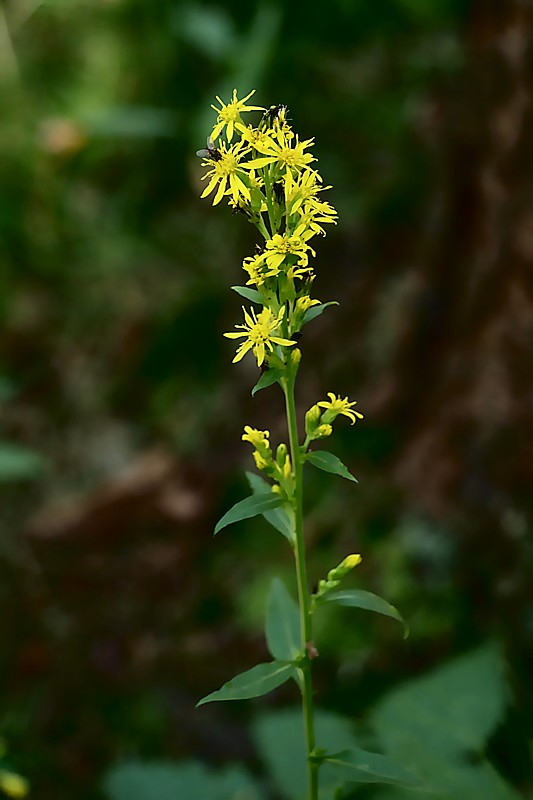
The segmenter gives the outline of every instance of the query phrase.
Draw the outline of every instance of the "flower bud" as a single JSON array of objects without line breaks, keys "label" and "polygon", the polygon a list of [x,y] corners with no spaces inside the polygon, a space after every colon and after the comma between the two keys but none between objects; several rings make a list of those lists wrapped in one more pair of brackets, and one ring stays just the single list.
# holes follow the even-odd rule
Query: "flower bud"
[{"label": "flower bud", "polygon": [[286,444],[282,443],[278,447],[276,451],[276,461],[279,467],[283,467],[288,451]]},{"label": "flower bud", "polygon": [[320,424],[314,433],[313,438],[318,439],[325,438],[331,435],[333,430],[332,426],[329,424]]},{"label": "flower bud", "polygon": [[292,368],[297,369],[300,363],[302,354],[300,349],[298,347],[294,347],[290,353],[290,364]]},{"label": "flower bud", "polygon": [[315,404],[307,411],[305,419],[305,426],[306,434],[310,437],[314,437],[316,429],[319,427],[320,421],[322,415],[322,411],[320,407]]},{"label": "flower bud", "polygon": [[270,466],[271,462],[267,461],[257,450],[252,453],[257,469],[262,470],[266,470]]}]

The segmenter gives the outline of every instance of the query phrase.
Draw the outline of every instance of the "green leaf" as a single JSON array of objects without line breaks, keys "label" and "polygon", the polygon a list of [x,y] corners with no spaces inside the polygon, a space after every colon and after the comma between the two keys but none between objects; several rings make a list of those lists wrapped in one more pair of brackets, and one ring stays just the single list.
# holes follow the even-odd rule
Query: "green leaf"
[{"label": "green leaf", "polygon": [[370,720],[388,754],[433,787],[433,794],[423,794],[420,800],[434,800],[435,796],[465,800],[519,800],[519,794],[505,782],[483,755],[484,746],[503,716],[509,694],[504,674],[504,666],[498,646],[488,645],[480,649],[462,656],[424,676],[401,686],[386,696],[371,713]]},{"label": "green leaf", "polygon": [[321,450],[308,453],[304,459],[321,470],[331,473],[336,474],[349,480],[358,483],[357,479],[350,473],[346,466],[342,463],[338,457],[327,451]]},{"label": "green leaf", "polygon": [[6,442],[0,442],[0,482],[9,482],[13,481],[34,479],[40,476],[44,469],[45,465],[44,459],[38,454],[24,447]]},{"label": "green leaf", "polygon": [[[252,721],[252,730],[257,749],[281,795],[292,800],[301,800],[303,788],[306,784],[307,777],[305,740],[303,719],[301,707],[263,712]],[[315,719],[316,741],[330,752],[334,753],[356,743],[354,736],[354,724],[352,720],[334,713],[315,708]],[[320,775],[320,798],[326,797],[331,798],[334,789],[343,784],[333,773],[328,776]]]},{"label": "green leaf", "polygon": [[218,701],[248,699],[264,695],[276,688],[295,676],[295,668],[291,662],[275,661],[257,665],[249,670],[236,676],[225,684],[218,690],[209,694],[198,702],[197,707],[209,702]]},{"label": "green leaf", "polygon": [[274,509],[282,505],[283,501],[280,497],[271,493],[255,494],[235,504],[229,511],[224,514],[215,527],[214,536],[225,527],[235,522],[262,514],[267,511]]},{"label": "green leaf", "polygon": [[394,619],[401,623],[404,627],[404,638],[407,638],[409,631],[408,627],[398,610],[384,599],[373,593],[363,590],[342,590],[329,593],[320,598],[319,603],[332,603],[343,606],[350,607],[354,607],[374,612]]},{"label": "green leaf", "polygon": [[241,296],[253,302],[258,303],[264,305],[265,299],[258,291],[248,287],[244,286],[232,286],[231,289]]},{"label": "green leaf", "polygon": [[313,306],[307,310],[303,318],[302,327],[306,324],[322,314],[327,307],[340,304],[336,301],[331,301],[326,303]]},{"label": "green leaf", "polygon": [[[262,513],[263,517],[288,540],[293,548],[295,539],[294,525],[286,509],[281,507],[268,511]],[[256,494],[264,494],[270,490],[270,484],[258,475],[250,472],[246,472],[246,476],[251,489]]]},{"label": "green leaf", "polygon": [[269,651],[274,658],[285,661],[293,661],[301,655],[301,639],[299,609],[297,604],[290,595],[282,581],[277,577],[272,580],[270,592],[267,601],[266,632],[266,638]]},{"label": "green leaf", "polygon": [[322,763],[324,770],[331,770],[341,779],[352,782],[375,783],[386,783],[406,787],[416,787],[420,785],[420,781],[408,771],[395,763],[386,756],[370,752],[357,748],[353,748],[331,755],[326,755]]},{"label": "green leaf", "polygon": [[388,752],[407,766],[415,764],[420,749],[430,750],[439,755],[461,757],[467,752],[480,752],[502,717],[509,697],[501,654],[496,646],[489,645],[459,658],[414,681],[406,683],[386,696],[372,712],[371,720]]},{"label": "green leaf", "polygon": [[271,369],[267,369],[261,376],[251,391],[252,396],[255,396],[256,393],[262,389],[274,384],[283,376],[283,372],[281,370]]},{"label": "green leaf", "polygon": [[247,772],[240,767],[231,766],[219,771],[211,770],[200,762],[190,761],[173,761],[156,760],[152,761],[128,761],[114,765],[105,775],[102,786],[105,796],[111,800],[176,800],[183,798],[207,800],[259,800],[259,793]]}]

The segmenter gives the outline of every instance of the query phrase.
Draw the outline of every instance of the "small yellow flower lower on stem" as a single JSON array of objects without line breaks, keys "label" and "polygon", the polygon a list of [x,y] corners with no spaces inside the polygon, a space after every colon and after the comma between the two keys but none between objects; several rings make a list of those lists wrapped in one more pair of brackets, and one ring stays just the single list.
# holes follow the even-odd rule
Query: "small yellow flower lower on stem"
[{"label": "small yellow flower lower on stem", "polygon": [[348,397],[342,398],[332,393],[328,393],[329,401],[321,401],[316,405],[327,410],[322,415],[322,423],[330,423],[339,415],[343,415],[349,418],[353,425],[359,419],[363,419],[363,415],[357,411],[350,410],[356,405],[356,402],[349,402]]},{"label": "small yellow flower lower on stem", "polygon": [[234,358],[233,363],[240,361],[248,351],[252,350],[257,360],[258,366],[261,366],[264,362],[267,351],[273,351],[273,344],[284,346],[294,346],[295,342],[276,335],[282,321],[285,309],[281,309],[277,317],[269,309],[265,308],[257,315],[253,308],[250,314],[243,308],[245,320],[245,325],[236,325],[244,332],[234,332],[224,333],[225,337],[234,339],[244,337],[245,341],[241,343]]}]

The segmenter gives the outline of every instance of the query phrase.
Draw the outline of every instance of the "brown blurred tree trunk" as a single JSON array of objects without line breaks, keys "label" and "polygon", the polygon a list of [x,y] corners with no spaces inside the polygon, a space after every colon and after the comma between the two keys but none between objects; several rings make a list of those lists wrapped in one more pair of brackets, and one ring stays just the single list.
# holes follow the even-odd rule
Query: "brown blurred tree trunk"
[{"label": "brown blurred tree trunk", "polygon": [[434,228],[416,305],[417,311],[396,363],[396,390],[390,408],[409,419],[406,442],[395,467],[397,479],[426,511],[455,522],[464,532],[465,556],[479,565],[479,584],[470,588],[475,603],[497,616],[502,614],[526,635],[531,550],[526,541],[533,496],[533,357],[533,6],[524,0],[481,0],[474,2],[466,44],[466,65],[460,89],[456,84],[441,106],[440,146],[446,151],[447,175],[440,201],[440,224]]}]

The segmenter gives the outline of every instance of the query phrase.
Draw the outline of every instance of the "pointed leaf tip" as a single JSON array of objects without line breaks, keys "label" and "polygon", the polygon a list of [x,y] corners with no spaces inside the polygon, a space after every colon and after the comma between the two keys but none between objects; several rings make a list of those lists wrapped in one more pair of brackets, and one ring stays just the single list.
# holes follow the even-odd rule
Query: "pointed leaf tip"
[{"label": "pointed leaf tip", "polygon": [[383,598],[373,593],[363,590],[340,590],[342,591],[331,592],[324,595],[319,602],[328,603],[333,603],[341,606],[358,608],[374,612],[391,618],[396,620],[402,624],[404,628],[404,639],[408,637],[409,633],[409,629],[405,621],[397,609]]},{"label": "pointed leaf tip", "polygon": [[237,503],[227,512],[222,517],[217,524],[214,530],[214,535],[227,526],[238,521],[256,516],[280,507],[284,501],[280,497],[270,493],[264,493],[262,494],[255,494]]},{"label": "pointed leaf tip", "polygon": [[281,661],[272,661],[274,662],[260,664],[236,676],[225,684],[218,690],[202,698],[196,705],[198,707],[209,702],[229,700],[249,699],[266,694],[289,680],[295,673],[295,669],[292,663]]},{"label": "pointed leaf tip", "polygon": [[338,475],[349,480],[358,483],[357,479],[353,476],[339,458],[330,452],[323,450],[309,452],[306,456],[306,460],[314,466],[324,471]]}]

